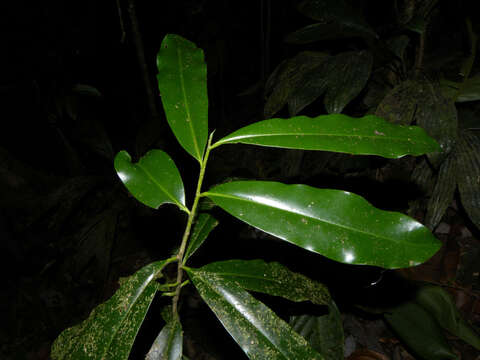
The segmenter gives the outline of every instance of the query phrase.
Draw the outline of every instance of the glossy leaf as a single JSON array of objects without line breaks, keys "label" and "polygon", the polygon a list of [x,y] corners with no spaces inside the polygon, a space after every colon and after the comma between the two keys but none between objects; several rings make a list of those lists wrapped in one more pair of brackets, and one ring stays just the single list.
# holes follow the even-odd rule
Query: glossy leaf
[{"label": "glossy leaf", "polygon": [[283,108],[293,93],[301,86],[304,81],[304,77],[314,69],[322,65],[328,57],[326,53],[306,51],[300,53],[294,57],[283,62],[276,68],[268,80],[266,86],[266,90],[271,90],[264,108],[264,115],[267,119],[272,116]]},{"label": "glossy leaf", "polygon": [[182,359],[183,343],[183,334],[181,324],[178,317],[173,317],[168,321],[155,340],[150,350],[147,354],[145,360],[178,360]]},{"label": "glossy leaf", "polygon": [[289,325],[282,320],[270,309],[252,296],[233,281],[220,277],[213,273],[192,269],[187,269],[187,273],[203,299],[215,314],[225,328],[250,359],[262,360],[313,359],[322,360],[322,356],[309,347],[305,339],[293,331]]},{"label": "glossy leaf", "polygon": [[275,296],[279,296],[289,300],[299,302],[308,300],[316,304],[324,305],[330,303],[330,295],[327,288],[324,285],[314,281],[301,274],[293,272],[281,264],[276,262],[267,263],[262,260],[228,260],[226,261],[216,262],[206,265],[199,269],[203,272],[233,281],[244,289],[264,293]]},{"label": "glossy leaf", "polygon": [[214,187],[205,194],[223,209],[239,219],[257,228],[310,251],[316,252],[336,261],[353,264],[364,264],[392,268],[398,268],[414,266],[426,261],[439,249],[440,243],[423,225],[400,213],[384,211],[375,208],[360,196],[348,192],[328,189],[319,189],[304,185],[287,185],[275,182],[251,181],[239,181],[222,184]]},{"label": "glossy leaf", "polygon": [[198,214],[198,215],[193,228],[188,247],[185,254],[185,261],[193,255],[203,243],[206,239],[211,231],[218,225],[219,221],[210,214],[206,212],[202,212]]},{"label": "glossy leaf", "polygon": [[146,205],[156,209],[161,205],[165,203],[173,203],[183,210],[186,210],[185,203],[185,197],[183,183],[179,172],[172,159],[164,152],[160,150],[151,150],[136,163],[132,163],[130,155],[125,151],[120,151],[115,158],[114,165],[118,176],[130,192],[137,200]]},{"label": "glossy leaf", "polygon": [[433,360],[456,359],[457,357],[450,347],[439,325],[431,315],[419,305],[413,302],[408,302],[397,307],[389,313],[384,315],[388,323],[395,331],[403,342],[419,357],[426,360]]},{"label": "glossy leaf", "polygon": [[330,60],[329,73],[328,88],[325,97],[324,102],[328,113],[340,113],[350,101],[356,97],[365,86],[370,76],[373,62],[373,56],[367,51],[361,51],[359,52],[347,52],[337,55]]},{"label": "glossy leaf", "polygon": [[433,192],[427,204],[427,214],[425,220],[426,226],[433,230],[437,226],[448,207],[452,203],[456,186],[456,163],[453,156],[449,156],[441,165]]},{"label": "glossy leaf", "polygon": [[158,76],[158,82],[162,103],[170,126],[178,141],[186,151],[200,162],[207,142],[208,128],[207,71],[203,53],[195,44],[177,35],[167,34],[162,42],[157,58]]},{"label": "glossy leaf", "polygon": [[428,136],[423,129],[416,127],[410,127],[398,126],[388,123],[382,119],[372,115],[361,118],[353,118],[340,114],[318,116],[314,118],[300,116],[288,119],[275,118],[254,123],[242,128],[219,140],[214,146],[231,143],[240,143],[265,146],[309,150],[320,150],[363,155],[377,155],[389,158],[397,158],[407,155],[419,155],[440,149],[435,141]]},{"label": "glossy leaf", "polygon": [[472,222],[480,229],[480,142],[479,138],[470,131],[464,129],[460,134],[456,152],[457,162],[457,168],[456,177],[462,204]]},{"label": "glossy leaf", "polygon": [[328,314],[322,316],[310,315],[300,315],[291,317],[289,323],[295,331],[301,335],[307,340],[311,347],[321,354],[327,360],[340,360],[344,359],[344,337],[342,319],[341,315],[335,303],[330,301],[328,310]]},{"label": "glossy leaf", "polygon": [[433,316],[442,327],[459,338],[467,342],[480,351],[480,337],[461,316],[454,302],[450,296],[445,290],[438,286],[422,286],[416,295],[415,302],[420,305]]},{"label": "glossy leaf", "polygon": [[351,23],[331,22],[329,23],[317,23],[309,25],[294,32],[286,36],[285,40],[287,43],[300,44],[306,44],[318,41],[324,40],[341,39],[355,37],[376,38],[376,34],[370,29],[365,29],[357,26]]},{"label": "glossy leaf", "polygon": [[150,264],[141,269],[131,276],[121,280],[120,287],[110,300],[98,306],[93,310],[88,318],[81,323],[62,332],[52,345],[52,358],[58,360],[99,359],[127,359],[138,331],[157,290],[155,279],[161,275],[161,271],[171,259]]}]

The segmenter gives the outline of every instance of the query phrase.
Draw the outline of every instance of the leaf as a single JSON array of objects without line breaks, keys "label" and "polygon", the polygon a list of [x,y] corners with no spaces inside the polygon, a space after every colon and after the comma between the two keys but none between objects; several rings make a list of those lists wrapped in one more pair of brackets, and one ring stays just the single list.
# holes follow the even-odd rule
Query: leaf
[{"label": "leaf", "polygon": [[314,69],[322,65],[328,56],[327,54],[319,52],[307,51],[298,54],[294,57],[283,62],[276,68],[268,80],[266,85],[266,89],[272,88],[272,91],[267,100],[264,109],[264,117],[269,118],[282,109],[289,99],[290,95],[301,85],[304,80],[304,76]]},{"label": "leaf", "polygon": [[211,274],[234,282],[243,288],[247,290],[264,293],[275,296],[279,296],[292,301],[298,302],[310,300],[315,304],[324,305],[330,303],[330,295],[327,288],[324,285],[312,280],[301,274],[293,272],[281,264],[276,262],[267,263],[262,260],[228,260],[208,264],[199,269],[203,272]]},{"label": "leaf", "polygon": [[178,206],[181,210],[187,211],[185,204],[185,196],[183,184],[180,174],[172,159],[164,152],[160,150],[151,150],[146,154],[136,163],[132,163],[130,155],[125,151],[121,151],[115,156],[114,165],[118,176],[133,196],[142,203],[150,207],[157,209],[161,205],[165,203],[172,203]]},{"label": "leaf", "polygon": [[329,313],[323,316],[305,315],[294,316],[290,317],[289,323],[295,331],[306,339],[312,348],[324,356],[325,360],[344,360],[344,335],[341,314],[332,299],[329,303]]},{"label": "leaf", "polygon": [[333,260],[345,263],[372,265],[391,269],[414,266],[426,261],[439,249],[440,243],[423,225],[400,213],[384,211],[375,208],[360,196],[344,191],[325,189],[319,189],[304,185],[287,185],[275,182],[251,181],[237,181],[215,186],[204,194],[214,201],[220,207],[239,219],[265,232],[310,251],[319,253]]},{"label": "leaf", "polygon": [[463,130],[460,134],[456,152],[457,162],[457,174],[456,178],[458,185],[461,201],[463,206],[472,222],[480,229],[480,144],[480,140],[471,131]]},{"label": "leaf", "polygon": [[448,293],[445,290],[438,286],[422,286],[416,295],[415,302],[420,305],[433,316],[442,327],[454,335],[468,343],[480,351],[480,337],[461,316],[455,304]]},{"label": "leaf", "polygon": [[415,354],[423,359],[430,360],[457,359],[457,357],[450,347],[438,324],[432,316],[419,305],[413,302],[407,302],[397,307],[390,313],[384,315],[387,322],[393,328],[400,338]]},{"label": "leaf", "polygon": [[157,79],[163,106],[170,126],[180,144],[188,153],[201,162],[203,157],[203,153],[207,142],[208,129],[207,69],[204,60],[203,51],[193,43],[177,35],[167,34],[163,40],[157,56],[157,62],[158,72]]},{"label": "leaf", "polygon": [[329,73],[328,88],[325,97],[324,102],[328,113],[340,113],[350,101],[356,97],[365,86],[370,76],[373,62],[373,58],[370,52],[366,51],[358,52],[347,52],[337,55],[330,60]]},{"label": "leaf", "polygon": [[292,330],[289,325],[275,315],[273,311],[256,299],[234,282],[228,279],[224,279],[213,273],[192,269],[186,269],[187,273],[203,299],[215,314],[222,324],[250,359],[260,360],[319,359],[324,359],[320,355],[308,346],[306,340]]},{"label": "leaf", "polygon": [[305,0],[299,4],[298,9],[302,14],[312,19],[325,23],[333,23],[340,27],[351,29],[350,31],[367,36],[367,35],[373,38],[377,38],[378,36],[359,13],[351,7],[343,0]]},{"label": "leaf", "polygon": [[284,42],[295,44],[306,44],[324,40],[340,39],[356,37],[374,38],[378,37],[373,30],[355,26],[355,24],[338,22],[327,22],[323,23],[316,23],[307,26],[287,35]]},{"label": "leaf", "polygon": [[476,101],[480,100],[480,74],[476,74],[476,75],[472,77],[467,79],[463,84],[459,84],[460,91],[456,99],[456,102],[465,102]]},{"label": "leaf", "polygon": [[386,119],[388,121],[395,124],[408,125],[412,123],[420,94],[418,89],[420,85],[415,80],[407,80],[402,82],[392,89],[384,98],[378,106],[375,113],[376,115]]},{"label": "leaf", "polygon": [[178,317],[174,316],[170,321],[168,321],[155,340],[146,356],[145,360],[179,360],[182,358],[183,346],[183,334],[181,324]]},{"label": "leaf", "polygon": [[352,118],[342,114],[330,114],[312,118],[301,116],[285,119],[276,118],[257,122],[242,128],[221,139],[212,146],[215,147],[230,143],[240,143],[274,147],[308,150],[320,150],[363,155],[377,155],[389,158],[397,158],[407,155],[419,155],[440,149],[434,140],[427,136],[424,130],[418,127],[408,127],[393,125],[376,116],[370,115],[360,118]]},{"label": "leaf", "polygon": [[450,155],[441,165],[436,183],[432,194],[428,202],[427,209],[427,214],[425,220],[426,226],[432,230],[437,226],[448,207],[452,203],[456,186],[456,168],[455,159]]},{"label": "leaf", "polygon": [[211,231],[218,225],[219,221],[210,214],[206,212],[200,212],[193,227],[192,233],[189,242],[189,244],[184,257],[185,261],[193,255],[203,243],[206,239]]},{"label": "leaf", "polygon": [[108,301],[98,306],[93,310],[88,318],[81,323],[62,332],[52,346],[52,358],[57,360],[100,359],[127,359],[140,326],[143,321],[157,289],[155,279],[161,274],[161,270],[174,258],[166,260],[155,262],[144,267],[128,278],[122,279],[120,288]]}]

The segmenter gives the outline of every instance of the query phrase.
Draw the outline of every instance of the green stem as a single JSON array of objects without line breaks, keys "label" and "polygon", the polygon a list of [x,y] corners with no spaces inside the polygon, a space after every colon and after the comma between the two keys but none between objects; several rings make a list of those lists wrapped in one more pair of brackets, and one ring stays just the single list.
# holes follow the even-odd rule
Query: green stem
[{"label": "green stem", "polygon": [[200,164],[200,171],[197,184],[194,201],[191,209],[188,215],[187,224],[183,236],[180,248],[177,254],[177,279],[176,283],[178,284],[175,290],[175,294],[172,301],[172,307],[173,315],[177,316],[178,303],[182,286],[183,273],[183,269],[184,257],[186,248],[195,216],[200,197],[201,197],[201,190],[205,172],[206,166],[208,160],[209,154],[212,148],[211,145],[213,135],[213,131],[209,137],[207,147],[203,159]]}]

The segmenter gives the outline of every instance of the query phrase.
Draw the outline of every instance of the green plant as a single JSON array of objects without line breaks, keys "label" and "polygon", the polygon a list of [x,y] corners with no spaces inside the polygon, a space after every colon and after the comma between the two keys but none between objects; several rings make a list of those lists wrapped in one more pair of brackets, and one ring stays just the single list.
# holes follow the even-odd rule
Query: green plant
[{"label": "green plant", "polygon": [[[287,119],[269,119],[246,126],[214,142],[212,132],[208,137],[206,75],[203,52],[192,43],[176,35],[166,35],[157,58],[159,86],[167,120],[179,143],[201,165],[192,206],[187,206],[182,179],[172,159],[162,150],[151,150],[136,163],[132,163],[128,152],[120,151],[115,158],[115,168],[120,178],[132,195],[145,205],[156,208],[165,203],[175,204],[188,218],[178,252],[172,257],[149,264],[128,278],[120,280],[120,288],[111,299],[95,308],[86,320],[62,333],[52,346],[52,358],[59,359],[126,359],[152,300],[157,293],[172,297],[172,304],[162,313],[166,324],[160,332],[147,358],[182,359],[182,329],[178,306],[182,288],[191,283],[250,359],[308,359],[341,358],[343,341],[341,325],[335,305],[326,287],[277,263],[268,263],[262,260],[233,260],[211,263],[199,268],[187,267],[189,259],[202,244],[218,222],[200,206],[202,199],[208,198],[216,205],[240,220],[290,243],[340,262],[351,264],[366,264],[391,269],[414,266],[427,260],[440,248],[440,243],[425,226],[402,214],[376,209],[360,196],[343,191],[265,181],[229,181],[203,191],[202,185],[210,152],[223,145],[238,143],[303,150],[318,150],[396,158],[439,151],[439,145],[419,127],[393,125],[373,115],[357,118],[336,114],[311,118],[300,116]],[[317,318],[317,326],[334,329],[328,333],[310,334],[302,318],[297,316],[289,325],[247,291],[280,296],[292,301],[307,301],[329,307],[329,315]],[[160,282],[165,266],[176,262],[176,279]],[[338,334],[333,340],[327,337],[332,334]]]}]

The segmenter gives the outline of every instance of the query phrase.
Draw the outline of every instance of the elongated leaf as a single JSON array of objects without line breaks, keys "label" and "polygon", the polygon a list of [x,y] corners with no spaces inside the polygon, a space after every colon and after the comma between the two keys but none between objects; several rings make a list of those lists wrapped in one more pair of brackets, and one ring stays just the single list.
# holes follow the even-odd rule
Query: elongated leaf
[{"label": "elongated leaf", "polygon": [[179,172],[172,159],[164,152],[160,150],[151,150],[136,163],[132,163],[130,155],[125,151],[120,151],[115,158],[114,165],[118,175],[121,180],[130,192],[137,200],[150,207],[156,208],[165,203],[173,203],[183,210],[186,210],[185,203],[185,197],[183,183]]},{"label": "elongated leaf", "polygon": [[242,128],[219,140],[213,147],[229,143],[240,143],[274,147],[310,150],[320,150],[363,155],[377,155],[389,158],[397,158],[407,155],[419,155],[440,149],[435,141],[428,136],[423,129],[416,127],[410,127],[398,126],[388,123],[382,119],[372,115],[361,118],[353,118],[340,114],[333,114],[320,116],[313,118],[302,116],[286,119],[275,118],[254,123]]},{"label": "elongated leaf", "polygon": [[294,57],[283,62],[276,68],[267,82],[266,89],[272,89],[271,93],[268,98],[264,108],[264,117],[269,118],[282,109],[289,99],[289,98],[303,82],[305,77],[314,69],[322,65],[328,57],[326,53],[306,51],[298,54]]},{"label": "elongated leaf", "polygon": [[208,264],[199,269],[203,272],[213,274],[224,279],[232,280],[244,289],[282,297],[292,301],[300,302],[309,300],[316,304],[325,305],[330,303],[330,295],[327,288],[324,285],[314,281],[301,274],[293,272],[281,264],[276,262],[267,263],[262,260],[229,260]]},{"label": "elongated leaf", "polygon": [[457,181],[462,204],[471,220],[480,230],[480,144],[480,140],[471,131],[465,130],[460,133],[456,154],[457,152]]},{"label": "elongated leaf", "polygon": [[461,316],[455,304],[450,296],[445,290],[438,286],[422,286],[416,295],[415,302],[420,305],[435,318],[440,325],[454,335],[467,342],[480,351],[480,337]]},{"label": "elongated leaf", "polygon": [[208,213],[204,212],[199,214],[193,227],[192,233],[188,247],[185,254],[185,260],[191,257],[195,252],[201,246],[208,236],[211,231],[219,224],[218,220]]},{"label": "elongated leaf", "polygon": [[87,319],[77,325],[62,332],[52,345],[52,358],[57,360],[102,359],[127,359],[138,331],[156,292],[155,279],[159,276],[162,269],[171,259],[150,264],[141,269],[131,276],[121,281],[121,286],[111,299],[95,308]]},{"label": "elongated leaf", "polygon": [[391,312],[384,315],[388,323],[415,354],[421,358],[427,360],[433,360],[456,359],[457,357],[450,347],[440,327],[433,317],[419,305],[413,302],[408,302],[397,307]]},{"label": "elongated leaf", "polygon": [[147,354],[145,360],[179,360],[182,358],[183,344],[183,336],[181,324],[178,317],[173,317],[163,328],[155,340],[150,350]]},{"label": "elongated leaf", "polygon": [[311,349],[305,339],[293,331],[288,324],[276,316],[274,312],[253,297],[234,282],[220,277],[213,273],[192,269],[187,269],[187,273],[203,299],[208,305],[226,329],[250,359],[260,360],[323,359],[321,355]]},{"label": "elongated leaf", "polygon": [[380,266],[386,268],[399,268],[417,265],[429,259],[440,248],[440,243],[423,225],[400,213],[383,211],[375,208],[360,196],[348,192],[328,189],[319,189],[304,185],[286,185],[281,183],[256,181],[240,181],[222,184],[214,187],[205,194],[223,209],[239,219],[257,228],[310,251],[316,252],[339,262]]},{"label": "elongated leaf", "polygon": [[330,60],[329,72],[328,89],[325,96],[324,102],[328,113],[340,113],[350,101],[356,97],[365,86],[370,76],[373,62],[373,58],[370,52],[366,51],[358,52],[347,52],[337,55]]},{"label": "elongated leaf", "polygon": [[329,313],[323,316],[307,315],[291,316],[289,323],[293,329],[307,340],[311,347],[321,354],[327,360],[340,360],[344,359],[344,335],[341,315],[335,303],[331,300],[329,304]]},{"label": "elongated leaf", "polygon": [[163,40],[157,57],[158,77],[158,84],[162,101],[169,125],[181,145],[186,151],[200,162],[206,145],[208,133],[208,106],[206,68],[203,52],[193,43],[177,35],[167,34]]},{"label": "elongated leaf", "polygon": [[452,202],[456,186],[456,164],[453,156],[449,156],[442,164],[440,168],[436,184],[427,206],[427,213],[425,221],[427,227],[433,230],[437,226],[448,207]]},{"label": "elongated leaf", "polygon": [[370,29],[359,28],[351,23],[336,23],[317,23],[309,25],[294,32],[286,36],[285,42],[296,44],[306,44],[318,41],[324,40],[339,39],[355,37],[376,38],[376,34]]}]

